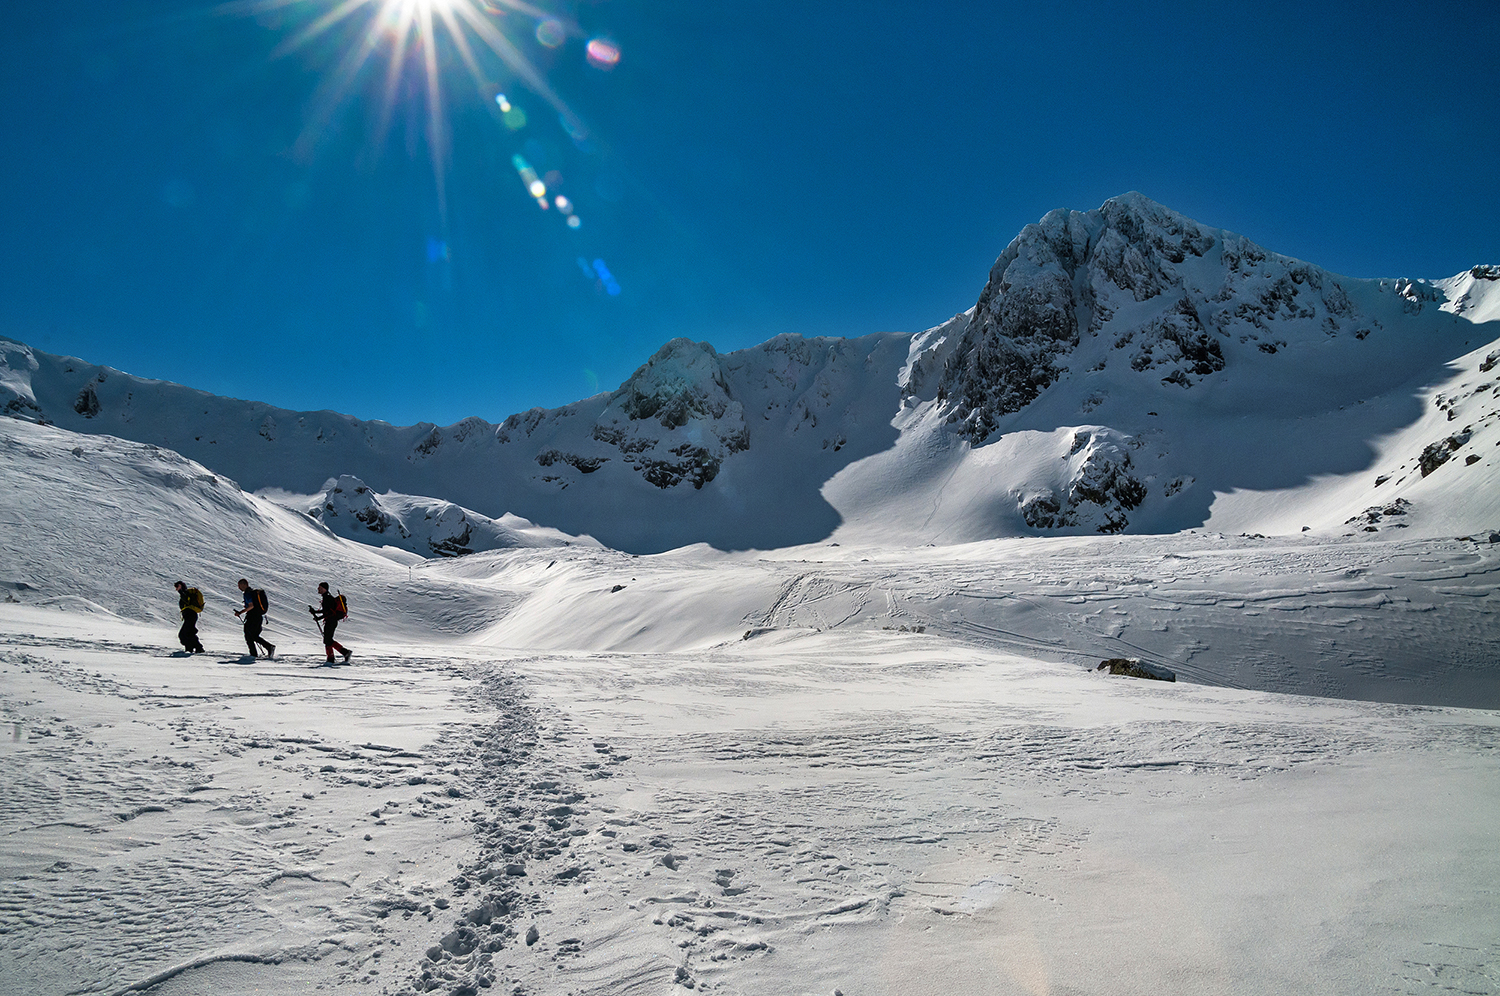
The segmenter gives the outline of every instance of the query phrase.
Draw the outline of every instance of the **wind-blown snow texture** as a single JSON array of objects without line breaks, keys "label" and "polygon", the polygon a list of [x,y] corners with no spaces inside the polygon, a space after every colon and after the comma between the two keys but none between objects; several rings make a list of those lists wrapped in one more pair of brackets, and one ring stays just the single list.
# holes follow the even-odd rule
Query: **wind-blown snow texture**
[{"label": "wind-blown snow texture", "polygon": [[[1220,993],[1494,992],[1497,787],[1500,544],[1382,532],[1262,539],[1205,534],[1030,538],[921,549],[813,545],[766,553],[688,548],[642,557],[580,543],[428,558],[341,540],[318,522],[157,446],[0,419],[0,836],[0,991],[36,994],[311,992],[609,994],[693,990],[969,996],[1005,992]],[[357,652],[351,667],[321,668],[320,639],[302,604],[320,579],[336,584],[352,602],[339,636]],[[268,590],[275,660],[240,659],[238,576]],[[204,590],[203,657],[172,658],[177,576]],[[1095,674],[1100,657],[1139,656],[1178,672],[1173,685]]]},{"label": "wind-blown snow texture", "polygon": [[[1500,355],[1500,268],[1482,266],[1445,280],[1356,280],[1265,250],[1242,236],[1197,224],[1135,193],[1088,212],[1056,210],[1021,233],[998,259],[974,309],[915,337],[886,333],[851,339],[777,337],[750,349],[721,355],[706,343],[674,338],[615,391],[552,410],[534,409],[494,425],[475,416],[450,426],[395,427],[327,412],[300,413],[210,395],[0,341],[0,409],[11,416],[166,446],[250,487],[311,495],[345,474],[373,493],[424,496],[455,506],[432,539],[404,537],[393,513],[369,513],[378,527],[340,533],[433,555],[509,545],[515,538],[478,524],[510,515],[637,553],[705,541],[722,549],[771,548],[831,538],[844,542],[952,543],[1015,535],[1177,531],[1201,526],[1250,534],[1408,527],[1429,536],[1500,527],[1496,357]],[[490,539],[464,544],[459,515]]]}]

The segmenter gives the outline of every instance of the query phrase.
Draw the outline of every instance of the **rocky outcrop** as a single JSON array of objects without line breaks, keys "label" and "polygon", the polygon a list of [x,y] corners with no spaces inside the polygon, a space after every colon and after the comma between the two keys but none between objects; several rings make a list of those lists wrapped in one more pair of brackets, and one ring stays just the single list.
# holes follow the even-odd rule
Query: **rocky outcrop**
[{"label": "rocky outcrop", "polygon": [[383,508],[377,497],[365,483],[357,477],[343,475],[325,492],[318,504],[308,513],[338,534],[348,534],[351,530],[358,529],[406,540],[411,534],[398,518]]},{"label": "rocky outcrop", "polygon": [[[687,483],[699,489],[716,477],[725,458],[750,446],[743,406],[732,397],[721,359],[711,345],[682,338],[671,340],[614,392],[591,432],[592,439],[618,449],[625,464],[637,470],[647,482],[664,489]],[[559,453],[556,458],[588,474],[606,459]]]},{"label": "rocky outcrop", "polygon": [[[1362,513],[1346,520],[1345,525],[1360,525],[1364,531],[1374,532],[1379,530],[1381,522],[1386,519],[1406,516],[1413,506],[1411,502],[1403,498],[1398,498],[1386,504],[1368,507]],[[1387,525],[1403,529],[1406,523],[1387,523]]]},{"label": "rocky outcrop", "polygon": [[1110,200],[1095,212],[1053,211],[1018,235],[996,262],[978,302],[961,327],[946,326],[909,364],[909,391],[919,395],[932,367],[942,364],[936,393],[959,432],[977,445],[997,432],[1002,417],[1021,410],[1068,372],[1084,340],[1101,336],[1111,347],[1094,361],[1102,369],[1116,349],[1133,370],[1185,389],[1225,369],[1227,343],[1254,343],[1260,353],[1274,354],[1286,346],[1290,334],[1337,335],[1347,332],[1363,340],[1378,323],[1362,321],[1337,279],[1321,269],[1267,251],[1240,236],[1201,226],[1136,193]]},{"label": "rocky outcrop", "polygon": [[1418,464],[1421,476],[1425,478],[1447,462],[1455,452],[1471,439],[1472,432],[1464,431],[1447,437],[1431,444],[1424,448],[1418,459]]},{"label": "rocky outcrop", "polygon": [[74,411],[86,418],[96,418],[102,409],[99,400],[92,384],[85,386],[80,392],[74,404]]},{"label": "rocky outcrop", "polygon": [[1113,658],[1101,661],[1095,670],[1113,675],[1172,682],[1176,681],[1175,672],[1161,666],[1145,662],[1135,658]]},{"label": "rocky outcrop", "polygon": [[572,539],[550,530],[539,530],[529,521],[512,515],[497,521],[446,500],[388,492],[378,496],[358,477],[343,474],[303,509],[336,535],[359,542],[398,547],[426,557],[457,557],[480,551],[528,546],[567,545]]},{"label": "rocky outcrop", "polygon": [[1080,429],[1075,434],[1066,461],[1068,470],[1066,487],[1061,490],[1046,488],[1018,496],[1018,508],[1026,525],[1040,529],[1054,529],[1084,525],[1103,533],[1122,532],[1130,524],[1126,512],[1137,508],[1147,495],[1147,486],[1132,473],[1132,463],[1128,450],[1131,439],[1109,429]]}]

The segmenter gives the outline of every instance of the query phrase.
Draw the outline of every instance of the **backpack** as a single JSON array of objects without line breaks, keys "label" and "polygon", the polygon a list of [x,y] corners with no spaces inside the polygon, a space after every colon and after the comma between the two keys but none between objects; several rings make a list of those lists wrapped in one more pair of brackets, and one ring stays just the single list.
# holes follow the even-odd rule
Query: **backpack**
[{"label": "backpack", "polygon": [[254,589],[252,596],[252,604],[262,615],[268,611],[268,598],[264,589]]},{"label": "backpack", "polygon": [[185,590],[184,595],[186,599],[186,607],[196,612],[201,612],[205,606],[204,598],[200,590],[194,587],[190,587]]},{"label": "backpack", "polygon": [[340,591],[335,600],[337,613],[336,618],[342,620],[348,616],[348,604],[346,599]]}]

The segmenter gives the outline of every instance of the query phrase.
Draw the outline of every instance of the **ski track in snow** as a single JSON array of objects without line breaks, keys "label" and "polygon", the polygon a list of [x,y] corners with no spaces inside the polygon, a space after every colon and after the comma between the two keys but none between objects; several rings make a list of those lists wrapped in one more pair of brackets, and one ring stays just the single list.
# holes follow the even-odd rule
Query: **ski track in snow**
[{"label": "ski track in snow", "polygon": [[[1496,761],[1500,732],[1490,714],[1308,699],[1290,710],[1268,707],[1260,696],[1202,689],[1187,706],[1149,688],[1134,719],[1099,712],[1042,668],[1024,677],[1055,692],[1006,706],[1023,663],[976,656],[963,663],[915,647],[901,663],[876,664],[858,654],[863,647],[786,647],[784,653],[718,655],[688,661],[678,655],[527,659],[517,667],[537,676],[538,699],[556,707],[556,748],[582,757],[603,745],[630,758],[589,791],[595,829],[572,843],[568,878],[540,914],[537,948],[496,954],[502,975],[536,991],[635,992],[635,980],[673,980],[712,991],[952,991],[939,980],[962,980],[958,992],[994,992],[969,963],[924,980],[888,963],[874,976],[862,962],[917,922],[933,930],[950,917],[1021,916],[1038,931],[1066,923],[1085,933],[1115,919],[1074,894],[1070,876],[1098,875],[1100,856],[1123,846],[1108,817],[1139,821],[1138,807],[1204,812],[1204,828],[1241,837],[1222,857],[1253,879],[1295,836],[1254,822],[1255,831],[1213,815],[1222,806],[1268,807],[1285,779],[1334,785],[1340,767],[1374,765],[1394,756],[1421,767],[1456,763],[1472,773]],[[1360,982],[1418,977],[1412,959],[1327,971],[1305,991],[1361,991]],[[1186,958],[1272,967],[1258,951],[1214,952],[1218,940]],[[1340,851],[1335,829],[1325,824],[1299,845],[1314,853]],[[1194,926],[1180,909],[1163,909],[1158,929],[1169,935]],[[1180,840],[1127,839],[1123,850],[1176,852]],[[1484,971],[1472,957],[1445,962],[1447,973]],[[955,695],[983,688],[983,701],[956,709]],[[1287,991],[1256,981],[1253,972],[1239,991]],[[1147,891],[1129,896],[1136,905],[1167,901]],[[1141,859],[1171,877],[1173,861]],[[1147,937],[1141,949],[1162,953],[1162,942]],[[819,937],[833,950],[813,958]],[[1092,685],[1107,696],[1109,678]]]},{"label": "ski track in snow", "polygon": [[[0,816],[5,872],[0,878],[0,976],[32,993],[113,993],[143,987],[224,962],[307,967],[291,979],[330,983],[377,979],[383,965],[411,975],[419,952],[405,958],[400,945],[414,943],[410,920],[429,925],[462,897],[449,880],[472,844],[467,818],[478,804],[474,768],[476,733],[490,744],[526,720],[517,701],[475,694],[468,662],[363,657],[356,666],[322,670],[302,660],[255,662],[165,657],[161,649],[82,639],[41,640],[13,633],[0,642],[0,716],[7,764],[1,781],[10,804]],[[404,709],[439,714],[437,740],[405,749],[353,734],[410,737],[398,719]],[[483,771],[486,786],[519,776],[500,758]]]},{"label": "ski track in snow", "polygon": [[[1176,933],[1191,926],[1154,876],[1201,872],[1206,838],[1237,831],[1241,839],[1222,857],[1254,878],[1289,840],[1263,823],[1284,790],[1319,795],[1298,778],[1337,785],[1346,770],[1381,772],[1389,762],[1492,779],[1500,735],[1493,713],[1122,682],[910,634],[865,630],[833,636],[802,630],[697,653],[530,654],[506,661],[369,657],[348,668],[172,658],[145,644],[10,633],[0,643],[0,719],[10,731],[3,788],[14,804],[0,820],[8,867],[0,893],[1,975],[37,993],[249,991],[252,980],[280,991],[362,984],[390,991],[633,992],[676,983],[710,991],[1011,991],[974,987],[972,924],[1017,917],[1034,944],[1065,926],[1092,934],[1119,926],[1077,882],[1102,877]],[[1493,982],[1494,951],[1441,933],[1406,949],[1384,936],[1383,964],[1324,971],[1313,991],[1357,991],[1374,979],[1394,993]],[[1248,972],[1240,991],[1287,991],[1255,984],[1270,964],[1204,936],[1170,959],[1208,973]],[[1185,848],[1180,840],[1118,832],[1111,820],[1141,821],[1143,811],[1202,811],[1185,853],[1154,863],[1145,856]],[[443,716],[437,741],[409,750],[390,717],[407,710]],[[1363,846],[1341,821],[1296,842],[1315,855]],[[1031,970],[1022,959],[995,976],[1019,987]],[[1248,808],[1254,833],[1222,811]],[[1420,818],[1368,804],[1404,826]],[[1131,978],[1154,977],[1143,956]]]},{"label": "ski track in snow", "polygon": [[[584,548],[508,550],[415,565],[345,541],[162,450],[37,426],[1,425],[12,460],[0,481],[2,584],[0,673],[0,991],[41,994],[310,992],[571,993],[1065,993],[1497,992],[1494,826],[1500,825],[1497,544],[1459,538],[1178,536],[1031,539],[912,549],[818,546],[733,555],[695,547],[650,557]],[[323,577],[350,593],[352,666],[319,669],[316,638],[298,602]],[[272,593],[270,635],[285,657],[241,663],[232,580],[244,574]],[[204,657],[172,657],[176,602],[166,582],[182,573],[205,590]],[[1098,659],[1123,654],[1168,664],[1185,680],[1170,684],[1092,674]]]}]

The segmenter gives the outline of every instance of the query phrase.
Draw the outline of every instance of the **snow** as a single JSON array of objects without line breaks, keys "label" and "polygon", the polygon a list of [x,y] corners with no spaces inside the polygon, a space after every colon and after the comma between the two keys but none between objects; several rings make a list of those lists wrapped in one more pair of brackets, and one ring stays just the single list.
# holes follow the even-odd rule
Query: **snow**
[{"label": "snow", "polygon": [[[1273,254],[1130,194],[1095,213],[1055,213],[1017,240],[996,268],[1078,294],[1077,341],[1039,351],[1053,380],[1014,411],[962,409],[954,378],[996,368],[949,362],[968,340],[1017,328],[1000,289],[927,334],[839,340],[783,336],[736,354],[673,339],[616,392],[503,421],[400,428],[225,399],[0,341],[0,584],[0,992],[218,994],[309,991],[480,993],[1326,993],[1500,992],[1493,910],[1500,737],[1500,488],[1495,488],[1497,335],[1485,267],[1446,281],[1352,281]],[[1194,370],[1182,300],[1192,298],[1201,321],[1261,301],[1259,338],[1221,337],[1222,370]],[[350,665],[327,668],[308,607],[321,580],[348,595]],[[268,590],[274,659],[243,657],[237,578]],[[203,656],[177,656],[176,578],[204,590]],[[1175,672],[1173,684],[1097,672],[1119,656]],[[989,382],[962,396],[987,404],[1016,394]],[[1155,329],[1150,363],[1123,362]]]},{"label": "snow", "polygon": [[[975,307],[916,337],[885,332],[846,340],[782,335],[751,348],[721,355],[707,342],[673,338],[616,390],[557,409],[517,413],[497,425],[476,416],[450,426],[395,427],[327,412],[292,412],[154,381],[10,342],[0,343],[0,409],[16,417],[168,447],[257,492],[292,495],[308,511],[331,477],[349,476],[382,508],[351,508],[331,529],[426,556],[588,536],[614,549],[650,554],[700,542],[729,550],[768,549],[822,541],[949,543],[1010,536],[1174,532],[1195,528],[1252,533],[1340,532],[1368,509],[1404,500],[1413,507],[1401,524],[1431,537],[1500,528],[1497,444],[1500,272],[1484,265],[1440,281],[1352,279],[1273,252],[1235,233],[1201,225],[1135,193],[1088,212],[1057,211],[1024,230],[1000,256]],[[1413,473],[1426,449],[1466,433],[1437,474]],[[553,531],[545,535],[486,523],[509,515]],[[386,529],[340,524],[363,513]]]},{"label": "snow", "polygon": [[[586,545],[519,547],[403,564],[162,449],[8,419],[0,422],[6,595],[0,612],[0,748],[6,754],[0,989],[41,994],[151,989],[161,993],[439,990],[632,991],[973,993],[1003,991],[1361,992],[1457,983],[1484,993],[1500,961],[1488,921],[1497,793],[1497,543],[1391,534],[1260,539],[1205,534],[1015,539],[916,549],[819,545],[732,554],[701,545],[647,557]],[[325,578],[351,595],[352,617],[339,631],[355,662],[327,669],[302,604]],[[275,660],[244,660],[231,609],[238,575],[269,590]],[[206,592],[205,657],[174,658],[176,601],[166,582],[180,573]],[[1138,656],[1176,669],[1178,684],[1105,677],[1091,667],[1111,656]]]},{"label": "snow", "polygon": [[1450,278],[1430,282],[1443,299],[1440,309],[1464,317],[1477,324],[1500,320],[1500,266],[1482,265]]},{"label": "snow", "polygon": [[361,480],[348,474],[328,481],[320,495],[297,496],[278,489],[263,489],[262,494],[281,504],[301,510],[339,536],[408,551],[423,556],[461,556],[480,551],[526,546],[555,546],[594,541],[568,536],[557,530],[542,527],[509,513],[496,520],[448,501],[389,492],[378,496]]}]

